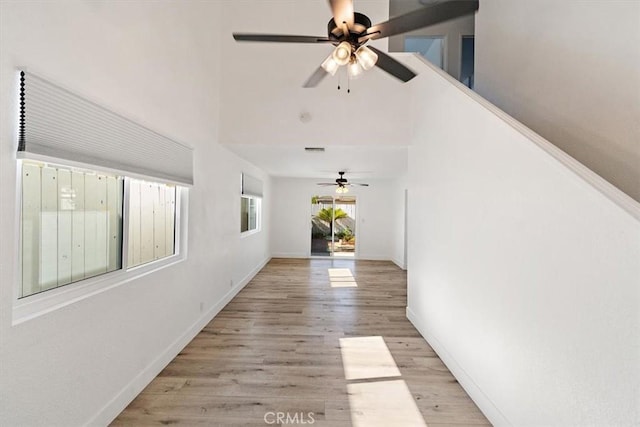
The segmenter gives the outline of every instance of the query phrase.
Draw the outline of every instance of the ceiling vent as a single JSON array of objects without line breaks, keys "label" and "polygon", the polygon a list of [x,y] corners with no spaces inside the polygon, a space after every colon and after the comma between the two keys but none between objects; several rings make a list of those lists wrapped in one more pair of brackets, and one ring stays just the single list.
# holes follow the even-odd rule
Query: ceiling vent
[{"label": "ceiling vent", "polygon": [[308,152],[324,152],[325,150],[325,148],[323,147],[305,147],[305,151]]}]

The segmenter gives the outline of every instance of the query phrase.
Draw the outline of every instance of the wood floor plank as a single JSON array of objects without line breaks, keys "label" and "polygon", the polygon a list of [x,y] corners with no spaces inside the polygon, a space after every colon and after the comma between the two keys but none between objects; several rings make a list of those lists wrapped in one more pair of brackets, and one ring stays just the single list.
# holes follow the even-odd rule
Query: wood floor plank
[{"label": "wood floor plank", "polygon": [[[315,426],[357,426],[373,422],[382,425],[406,424],[435,426],[490,425],[486,419],[431,348],[406,318],[406,273],[390,262],[319,259],[273,259],[180,353],[113,422],[114,426],[164,425],[251,426],[288,424],[273,422],[277,413],[300,417],[312,414]],[[369,340],[364,347],[349,345],[363,339]],[[356,377],[347,375],[347,371],[359,373]]]}]

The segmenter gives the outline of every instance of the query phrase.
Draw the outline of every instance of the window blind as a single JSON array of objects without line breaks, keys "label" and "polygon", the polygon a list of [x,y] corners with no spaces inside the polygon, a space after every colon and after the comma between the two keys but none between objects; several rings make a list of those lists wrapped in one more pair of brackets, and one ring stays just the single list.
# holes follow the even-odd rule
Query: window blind
[{"label": "window blind", "polygon": [[262,197],[263,193],[263,185],[262,181],[258,179],[244,173],[243,172],[242,177],[241,193],[244,195],[259,197]]},{"label": "window blind", "polygon": [[122,116],[51,83],[31,73],[22,71],[20,75],[20,112],[18,158],[35,158],[44,156],[73,161],[161,179],[167,181],[189,185],[193,185],[193,149],[159,134]]}]

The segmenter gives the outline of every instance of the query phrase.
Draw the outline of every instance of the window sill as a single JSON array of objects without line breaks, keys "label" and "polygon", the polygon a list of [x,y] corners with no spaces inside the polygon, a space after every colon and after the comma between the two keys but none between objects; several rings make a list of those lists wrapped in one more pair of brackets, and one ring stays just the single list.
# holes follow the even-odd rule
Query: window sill
[{"label": "window sill", "polygon": [[250,236],[256,234],[260,233],[261,229],[254,229],[256,230],[244,231],[246,232],[241,232],[240,237],[241,238],[245,238]]},{"label": "window sill", "polygon": [[185,255],[175,254],[175,255],[130,268],[126,271],[122,270],[115,271],[87,279],[20,299],[14,302],[12,313],[12,325],[16,325],[41,316],[108,290],[160,270],[179,263],[186,259]]}]

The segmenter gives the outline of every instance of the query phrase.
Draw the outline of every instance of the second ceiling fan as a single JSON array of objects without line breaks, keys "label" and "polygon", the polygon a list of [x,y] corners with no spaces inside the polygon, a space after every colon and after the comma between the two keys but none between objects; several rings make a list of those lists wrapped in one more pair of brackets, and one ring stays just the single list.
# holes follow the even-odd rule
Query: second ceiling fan
[{"label": "second ceiling fan", "polygon": [[328,33],[326,37],[320,36],[237,33],[232,33],[235,41],[333,44],[336,48],[324,61],[303,85],[307,88],[317,86],[327,74],[334,75],[340,66],[347,66],[348,75],[352,78],[358,76],[364,71],[376,66],[404,82],[411,80],[416,74],[408,68],[382,51],[366,45],[369,41],[401,34],[473,13],[478,9],[478,0],[452,0],[434,4],[378,24],[373,25],[366,15],[354,11],[352,0],[328,0],[333,16],[328,23]]},{"label": "second ceiling fan", "polygon": [[370,184],[362,183],[350,183],[344,176],[345,172],[343,171],[338,172],[339,176],[334,182],[330,183],[319,183],[316,185],[325,186],[336,186],[336,193],[348,193],[348,186],[362,186],[366,187]]}]

